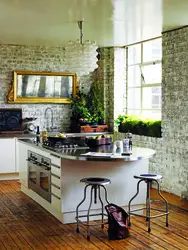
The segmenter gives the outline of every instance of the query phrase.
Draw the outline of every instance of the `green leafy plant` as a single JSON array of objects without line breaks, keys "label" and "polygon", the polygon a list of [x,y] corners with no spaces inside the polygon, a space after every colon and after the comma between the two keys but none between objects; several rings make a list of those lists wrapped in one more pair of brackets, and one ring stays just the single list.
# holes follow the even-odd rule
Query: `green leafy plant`
[{"label": "green leafy plant", "polygon": [[114,120],[114,123],[116,127],[118,127],[119,132],[123,132],[125,133],[129,131],[133,133],[134,134],[147,136],[154,137],[161,137],[161,121],[159,120],[143,119],[138,117],[134,115],[129,115],[126,114],[122,115],[118,115],[117,119]]},{"label": "green leafy plant", "polygon": [[101,86],[99,81],[94,81],[96,82],[92,83],[90,90],[87,97],[87,106],[92,118],[92,122],[101,123],[105,122],[104,121],[104,113],[103,96],[103,91],[101,91]]},{"label": "green leafy plant", "polygon": [[75,97],[71,99],[72,117],[75,120],[80,121],[78,120],[90,121],[91,117],[91,115],[87,107],[87,99],[85,94],[83,93],[77,88],[76,95]]},{"label": "green leafy plant", "polygon": [[71,99],[72,117],[72,119],[78,122],[83,123],[103,123],[104,121],[104,112],[102,92],[100,88],[99,84],[98,82],[92,84],[89,92],[86,96],[77,86],[76,96],[75,97]]}]

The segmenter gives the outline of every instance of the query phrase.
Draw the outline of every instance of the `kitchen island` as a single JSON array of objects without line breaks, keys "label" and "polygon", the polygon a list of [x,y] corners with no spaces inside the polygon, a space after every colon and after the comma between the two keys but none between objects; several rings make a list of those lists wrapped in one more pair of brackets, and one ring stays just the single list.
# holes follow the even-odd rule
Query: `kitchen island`
[{"label": "kitchen island", "polygon": [[[85,149],[60,149],[52,150],[44,148],[41,144],[36,144],[30,139],[18,139],[19,159],[21,190],[37,202],[51,213],[63,223],[71,223],[75,222],[75,213],[76,207],[83,197],[84,186],[79,180],[85,177],[103,177],[111,179],[111,184],[107,186],[108,196],[109,201],[125,208],[125,210],[131,197],[135,194],[137,181],[133,177],[135,174],[148,173],[149,158],[155,154],[154,150],[145,148],[133,147],[131,156],[122,156],[124,148],[117,149],[115,145],[103,145],[98,147]],[[146,186],[143,183],[138,197],[132,205],[142,205],[145,201]],[[81,208],[83,213],[87,210],[89,203],[89,194],[88,192],[86,202]],[[100,204],[94,204],[91,208],[95,214],[100,208]],[[35,189],[38,181],[41,191]],[[42,169],[38,175],[36,169]]]}]

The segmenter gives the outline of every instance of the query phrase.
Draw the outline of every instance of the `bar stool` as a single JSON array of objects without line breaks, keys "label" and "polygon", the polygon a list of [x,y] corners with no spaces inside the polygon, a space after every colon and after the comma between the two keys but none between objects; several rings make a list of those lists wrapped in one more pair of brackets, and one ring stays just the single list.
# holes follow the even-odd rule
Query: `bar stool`
[{"label": "bar stool", "polygon": [[[134,178],[139,179],[140,179],[137,184],[137,190],[136,194],[132,197],[128,204],[129,225],[130,226],[131,224],[130,219],[130,215],[134,215],[146,218],[146,220],[148,223],[148,232],[151,232],[150,223],[150,219],[162,216],[166,216],[166,225],[168,228],[168,213],[169,215],[168,206],[168,202],[163,196],[160,192],[160,188],[159,183],[158,181],[162,179],[162,176],[157,174],[143,174],[139,175],[135,175]],[[139,194],[139,184],[144,181],[147,185],[146,202],[146,207],[138,209],[131,210],[130,207],[131,203],[135,197]],[[150,196],[150,190],[152,182],[155,182],[157,185],[157,191],[159,196],[164,200],[166,207],[166,208],[164,211],[163,209],[151,208],[150,203],[151,203]],[[145,209],[146,209],[146,215],[141,215],[133,212],[141,210]],[[155,210],[157,211],[164,212],[157,215],[151,215],[151,210]]]},{"label": "bar stool", "polygon": [[[104,189],[105,199],[106,203],[109,204],[108,200],[107,199],[107,191],[105,187],[105,185],[107,185],[111,183],[111,181],[110,180],[106,178],[94,177],[90,177],[88,178],[84,178],[79,181],[86,184],[86,185],[84,189],[84,196],[83,200],[79,203],[76,209],[76,216],[75,218],[77,222],[77,225],[76,232],[79,233],[79,222],[86,226],[87,226],[87,240],[90,240],[90,237],[91,233],[89,229],[90,226],[94,226],[101,225],[102,228],[104,228],[104,224],[108,224],[108,222],[104,222],[104,216],[108,217],[108,215],[104,213],[104,204],[101,197],[101,188]],[[83,204],[86,199],[86,192],[88,187],[91,187],[90,200],[89,206],[87,212],[87,214],[83,215],[79,215],[79,207]],[[97,202],[97,194],[98,192],[98,197],[101,204],[102,211],[101,212],[101,213],[94,214],[90,214],[90,211],[93,200],[93,196],[95,205]],[[101,218],[102,222],[100,223],[90,224],[89,218],[91,217],[89,216],[98,216],[96,215],[101,215]],[[82,218],[85,217],[87,218],[87,222],[83,222],[79,219]]]}]

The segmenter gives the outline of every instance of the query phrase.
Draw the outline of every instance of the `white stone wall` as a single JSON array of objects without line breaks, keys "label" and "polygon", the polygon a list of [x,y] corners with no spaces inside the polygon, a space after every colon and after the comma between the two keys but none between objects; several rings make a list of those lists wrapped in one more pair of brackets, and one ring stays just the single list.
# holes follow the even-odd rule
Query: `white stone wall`
[{"label": "white stone wall", "polygon": [[161,169],[163,169],[165,180],[165,188],[169,191],[178,195],[180,195],[184,192],[188,191],[188,119],[188,97],[187,93],[188,81],[188,27],[184,27],[170,32],[164,33],[162,37],[163,53],[162,76],[162,117],[163,139],[164,146],[163,163]]},{"label": "white stone wall", "polygon": [[[157,173],[162,175],[163,179],[161,185],[161,189],[179,196],[184,196],[188,191],[188,96],[187,92],[188,84],[188,26],[174,31],[164,33],[162,36],[163,58],[162,63],[162,138],[155,138],[133,135],[133,145],[151,148],[156,150],[156,156],[150,160],[150,164],[149,168],[151,173]],[[120,139],[124,138],[125,134],[121,133],[115,133],[115,139]]]},{"label": "white stone wall", "polygon": [[[11,107],[19,107],[23,108],[23,118],[33,116],[37,117],[36,124],[42,128],[45,123],[44,112],[47,107],[51,107],[53,111],[54,115],[54,125],[63,130],[68,130],[70,121],[71,111],[69,104],[23,104],[17,104],[13,105],[7,104],[7,96],[11,85],[12,77],[12,72],[16,70],[43,71],[61,72],[67,70],[65,63],[65,55],[63,47],[32,46],[26,45],[5,45],[1,44],[0,47],[0,89],[1,87],[0,96],[0,108]],[[91,75],[86,76],[82,76],[79,81],[84,90],[88,91],[90,85],[91,79]]]}]

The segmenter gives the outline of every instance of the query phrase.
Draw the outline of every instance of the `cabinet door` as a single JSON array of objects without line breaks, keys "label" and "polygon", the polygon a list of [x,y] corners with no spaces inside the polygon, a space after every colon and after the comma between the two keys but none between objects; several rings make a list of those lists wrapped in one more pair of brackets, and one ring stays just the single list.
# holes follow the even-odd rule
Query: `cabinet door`
[{"label": "cabinet door", "polygon": [[16,165],[15,160],[16,162],[15,151],[15,138],[12,138],[8,139],[0,139],[0,174],[9,173],[14,173],[16,171],[15,167]]}]

